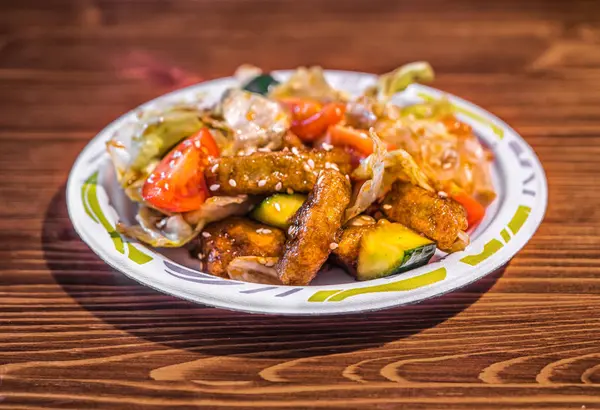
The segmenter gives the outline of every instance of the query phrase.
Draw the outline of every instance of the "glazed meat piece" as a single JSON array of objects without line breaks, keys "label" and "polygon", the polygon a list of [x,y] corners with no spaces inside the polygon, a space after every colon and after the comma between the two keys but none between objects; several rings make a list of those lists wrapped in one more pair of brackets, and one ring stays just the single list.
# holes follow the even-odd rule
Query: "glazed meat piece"
[{"label": "glazed meat piece", "polygon": [[372,225],[358,226],[351,226],[344,229],[342,233],[336,249],[332,251],[333,262],[343,267],[350,273],[356,277],[356,272],[362,236],[372,230],[378,225],[372,223]]},{"label": "glazed meat piece", "polygon": [[258,152],[247,156],[225,157],[214,159],[212,164],[205,170],[206,183],[212,194],[232,196],[242,194],[267,195],[279,191],[284,192],[288,189],[298,192],[308,192],[313,188],[319,171],[331,167],[331,164],[344,174],[349,174],[351,170],[350,155],[341,149],[323,150],[301,150],[292,148],[291,150],[274,152]]},{"label": "glazed meat piece", "polygon": [[285,233],[278,229],[264,225],[242,217],[232,217],[207,225],[201,236],[200,251],[203,257],[201,259],[207,272],[220,277],[228,278],[227,267],[232,260],[241,256],[277,257],[282,255],[285,241]]},{"label": "glazed meat piece", "polygon": [[460,232],[466,230],[468,226],[465,209],[452,199],[442,198],[424,189],[405,182],[396,182],[383,200],[382,211],[390,220],[401,223],[437,242],[439,248],[443,250],[450,250],[457,239]]},{"label": "glazed meat piece", "polygon": [[333,169],[326,169],[320,173],[315,184],[306,201],[293,217],[291,226],[288,230],[289,238],[285,245],[285,250],[283,256],[275,266],[276,271],[284,284],[289,285],[307,285],[315,276],[328,257],[335,242],[337,233],[341,226],[344,212],[350,201],[350,184],[343,174]]}]

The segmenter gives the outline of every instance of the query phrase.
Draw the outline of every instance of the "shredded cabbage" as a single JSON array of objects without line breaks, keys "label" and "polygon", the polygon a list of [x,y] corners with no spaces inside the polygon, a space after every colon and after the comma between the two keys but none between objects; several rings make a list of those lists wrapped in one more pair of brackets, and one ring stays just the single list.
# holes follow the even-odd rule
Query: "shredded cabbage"
[{"label": "shredded cabbage", "polygon": [[360,214],[378,199],[382,192],[384,179],[386,147],[379,137],[375,133],[373,130],[369,130],[369,137],[373,140],[374,148],[373,153],[361,161],[360,165],[352,174],[353,178],[365,181],[360,188],[358,193],[351,206],[346,209],[345,214],[345,222]]},{"label": "shredded cabbage", "polygon": [[353,178],[359,180],[365,180],[358,193],[352,205],[346,210],[345,219],[347,221],[360,214],[372,204],[385,195],[396,180],[406,181],[430,191],[434,191],[430,180],[417,164],[409,153],[401,149],[387,152],[385,144],[371,128],[369,135],[374,144],[374,152],[366,158],[362,160],[360,164],[352,173]]},{"label": "shredded cabbage", "polygon": [[196,237],[208,223],[214,222],[235,215],[242,215],[248,212],[255,201],[244,195],[233,197],[211,197],[207,199],[200,209],[188,213],[167,215],[144,205],[140,206],[136,219],[139,225],[127,226],[121,223],[117,223],[117,230],[128,237],[141,241],[155,247],[179,247],[183,246]]},{"label": "shredded cabbage", "polygon": [[345,101],[349,99],[348,95],[341,91],[334,89],[327,81],[321,67],[299,67],[292,75],[289,80],[274,87],[269,93],[269,98],[278,99],[293,97],[312,99],[323,101]]},{"label": "shredded cabbage", "polygon": [[254,149],[264,147],[274,150],[279,149],[283,143],[283,137],[289,128],[290,124],[290,119],[282,106],[275,101],[266,98],[260,95],[237,89],[232,89],[227,92],[221,104],[222,115],[226,122],[233,132],[233,151]]},{"label": "shredded cabbage", "polygon": [[387,100],[394,94],[404,90],[413,83],[421,83],[434,81],[434,72],[430,64],[426,62],[413,62],[402,66],[391,72],[379,76],[376,86],[369,88],[365,91],[365,95],[376,96],[380,99]]},{"label": "shredded cabbage", "polygon": [[275,257],[265,257],[247,256],[245,257],[237,257],[231,261],[227,268],[227,273],[231,279],[240,281],[264,284],[283,285],[274,267],[274,265],[278,262],[279,258]]}]

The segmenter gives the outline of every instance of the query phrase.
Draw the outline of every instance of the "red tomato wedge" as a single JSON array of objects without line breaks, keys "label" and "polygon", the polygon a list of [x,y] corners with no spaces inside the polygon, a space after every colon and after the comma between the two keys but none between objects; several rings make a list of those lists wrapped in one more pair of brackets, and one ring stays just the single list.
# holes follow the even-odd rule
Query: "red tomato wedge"
[{"label": "red tomato wedge", "polygon": [[292,112],[293,121],[302,121],[318,113],[322,108],[322,104],[317,101],[293,97],[290,97],[278,100]]},{"label": "red tomato wedge", "polygon": [[345,104],[341,103],[331,103],[321,104],[320,102],[308,99],[294,98],[286,98],[279,101],[284,105],[288,107],[292,115],[292,121],[290,130],[304,142],[312,142],[316,139],[324,134],[329,126],[336,124],[343,119],[345,112]]},{"label": "red tomato wedge", "polygon": [[209,195],[204,178],[204,170],[207,166],[209,157],[219,157],[219,149],[210,132],[207,128],[203,128],[194,135],[186,139],[178,145],[165,156],[146,180],[142,188],[142,198],[156,208],[170,212],[185,212],[199,209]]}]

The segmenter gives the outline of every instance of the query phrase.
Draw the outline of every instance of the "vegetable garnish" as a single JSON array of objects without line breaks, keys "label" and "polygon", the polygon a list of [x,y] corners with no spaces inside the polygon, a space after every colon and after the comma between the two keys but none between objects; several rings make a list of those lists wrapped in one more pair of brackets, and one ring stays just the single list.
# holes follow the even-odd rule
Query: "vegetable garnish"
[{"label": "vegetable garnish", "polygon": [[184,141],[177,146],[165,157],[161,161],[147,179],[142,188],[142,198],[155,208],[169,212],[186,212],[198,209],[209,195],[204,179],[203,171],[209,164],[209,157],[219,157],[219,150],[208,128],[203,128],[197,133]]},{"label": "vegetable garnish", "polygon": [[345,104],[339,103],[328,103],[323,105],[315,101],[296,99],[284,99],[283,103],[291,108],[292,121],[290,130],[304,142],[311,142],[324,134],[329,126],[339,123],[343,119],[345,111]]}]

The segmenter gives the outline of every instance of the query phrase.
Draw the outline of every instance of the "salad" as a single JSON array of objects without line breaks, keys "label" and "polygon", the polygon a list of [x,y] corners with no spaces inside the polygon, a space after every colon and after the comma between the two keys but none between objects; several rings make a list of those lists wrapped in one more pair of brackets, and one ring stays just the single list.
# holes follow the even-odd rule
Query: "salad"
[{"label": "salad", "polygon": [[463,250],[469,243],[468,231],[481,221],[495,194],[491,179],[492,154],[479,141],[470,127],[456,118],[452,104],[444,99],[407,106],[394,105],[391,97],[415,82],[430,82],[435,74],[427,62],[410,63],[382,76],[358,98],[331,87],[320,67],[299,68],[283,83],[254,66],[242,66],[235,73],[239,85],[226,91],[215,105],[203,106],[201,97],[195,104],[181,104],[140,112],[128,139],[117,134],[106,144],[121,188],[138,206],[135,225],[119,223],[116,228],[123,235],[155,247],[186,247],[198,260],[198,269],[219,277],[250,282],[289,285],[308,285],[326,264],[337,264],[358,280],[368,280],[401,273],[428,263],[437,249],[449,253]]}]

